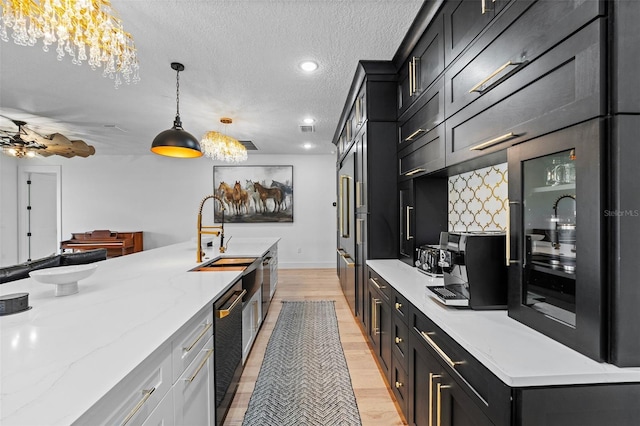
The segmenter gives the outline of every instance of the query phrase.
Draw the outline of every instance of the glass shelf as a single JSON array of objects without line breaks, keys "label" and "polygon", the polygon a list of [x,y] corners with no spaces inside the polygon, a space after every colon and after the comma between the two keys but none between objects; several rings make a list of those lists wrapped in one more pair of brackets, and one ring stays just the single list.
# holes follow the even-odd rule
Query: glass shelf
[{"label": "glass shelf", "polygon": [[531,192],[534,193],[548,192],[559,191],[568,191],[575,190],[576,186],[574,182],[570,184],[566,184],[551,186],[544,186],[531,188]]}]

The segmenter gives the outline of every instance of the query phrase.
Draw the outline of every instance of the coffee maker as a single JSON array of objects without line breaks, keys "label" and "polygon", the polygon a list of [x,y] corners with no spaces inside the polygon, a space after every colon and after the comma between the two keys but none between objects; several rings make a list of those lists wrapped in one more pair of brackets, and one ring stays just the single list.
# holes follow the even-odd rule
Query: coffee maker
[{"label": "coffee maker", "polygon": [[440,302],[450,306],[462,306],[474,309],[506,309],[507,303],[507,268],[505,264],[505,234],[501,232],[449,232],[441,240],[439,264],[442,268],[444,277],[444,286],[429,288]]}]

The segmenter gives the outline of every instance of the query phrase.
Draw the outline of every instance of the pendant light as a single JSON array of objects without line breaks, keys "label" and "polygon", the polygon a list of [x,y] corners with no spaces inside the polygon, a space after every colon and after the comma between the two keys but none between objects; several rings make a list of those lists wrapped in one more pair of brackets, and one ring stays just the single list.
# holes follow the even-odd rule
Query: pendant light
[{"label": "pendant light", "polygon": [[183,64],[175,62],[171,64],[171,68],[175,70],[177,74],[176,79],[176,99],[177,107],[176,116],[172,128],[164,131],[157,135],[153,141],[151,151],[157,154],[165,156],[183,158],[193,158],[202,156],[200,144],[196,138],[182,128],[179,112],[179,72],[185,69]]}]

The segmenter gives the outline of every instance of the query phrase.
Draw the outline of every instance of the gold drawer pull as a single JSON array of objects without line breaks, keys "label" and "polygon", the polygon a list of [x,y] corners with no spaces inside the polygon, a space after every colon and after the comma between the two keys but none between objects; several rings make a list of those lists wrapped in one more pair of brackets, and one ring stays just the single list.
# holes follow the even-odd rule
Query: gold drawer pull
[{"label": "gold drawer pull", "polygon": [[200,371],[204,366],[213,353],[214,351],[213,349],[209,349],[206,355],[194,373],[190,378],[184,380],[189,382],[190,384],[194,380]]},{"label": "gold drawer pull", "polygon": [[413,211],[413,206],[406,206],[406,240],[408,241],[412,239],[413,239],[413,237],[410,233],[410,216],[412,209]]},{"label": "gold drawer pull", "polygon": [[437,386],[437,419],[436,424],[437,426],[441,426],[441,409],[442,393],[442,389],[447,389],[451,387],[450,385],[442,385],[441,383],[437,383],[436,388]]},{"label": "gold drawer pull", "polygon": [[420,134],[426,132],[426,130],[421,128],[419,128],[410,135],[405,138],[405,141],[412,141],[414,137],[415,137]]},{"label": "gold drawer pull", "polygon": [[351,257],[345,254],[342,254],[341,256],[345,263],[347,267],[353,267],[355,266],[355,262],[352,261]]},{"label": "gold drawer pull", "polygon": [[422,168],[417,168],[405,173],[405,176],[411,176],[418,173],[423,172],[426,170]]},{"label": "gold drawer pull", "polygon": [[453,361],[431,338],[427,333],[423,331],[419,331],[420,334],[424,339],[442,358],[451,368],[455,368],[456,365],[462,364],[462,362],[457,361]]},{"label": "gold drawer pull", "polygon": [[189,352],[206,333],[212,326],[212,323],[207,323],[202,331],[198,336],[193,343],[187,347],[183,347],[183,351]]},{"label": "gold drawer pull", "polygon": [[402,306],[402,303],[396,302],[395,305],[395,309],[399,311]]},{"label": "gold drawer pull", "polygon": [[[517,62],[509,61],[501,66],[488,76],[470,89],[468,93],[478,92],[482,92],[487,89],[479,89],[486,83],[507,68],[511,66],[516,66],[522,64],[522,62]],[[483,0],[483,5],[485,1]]]},{"label": "gold drawer pull", "polygon": [[521,135],[511,132],[504,135],[495,138],[485,142],[481,143],[469,148],[469,150],[482,150],[510,139],[520,136]]},{"label": "gold drawer pull", "polygon": [[402,382],[396,381],[395,383],[395,387],[398,389],[402,387],[403,385],[403,383]]},{"label": "gold drawer pull", "polygon": [[370,280],[375,286],[376,288],[381,290],[386,288],[386,286],[382,286],[377,282],[377,278],[375,278],[371,277]]},{"label": "gold drawer pull", "polygon": [[144,390],[142,391],[143,395],[143,397],[129,413],[121,424],[121,426],[123,426],[127,424],[135,415],[146,402],[150,397],[151,395],[156,389],[154,386],[153,388]]},{"label": "gold drawer pull", "polygon": [[429,386],[428,399],[429,403],[428,416],[428,420],[429,418],[428,424],[429,426],[433,425],[433,379],[440,378],[441,378],[441,375],[435,374],[434,374],[430,372],[429,375]]},{"label": "gold drawer pull", "polygon": [[395,337],[395,343],[398,344],[404,341],[403,340],[403,339],[399,337]]}]

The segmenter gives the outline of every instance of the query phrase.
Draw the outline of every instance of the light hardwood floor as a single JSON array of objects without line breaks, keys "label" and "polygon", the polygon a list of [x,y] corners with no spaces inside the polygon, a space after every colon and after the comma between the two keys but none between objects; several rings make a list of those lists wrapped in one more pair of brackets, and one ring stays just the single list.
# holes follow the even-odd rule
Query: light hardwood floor
[{"label": "light hardwood floor", "polygon": [[356,322],[342,293],[335,269],[280,269],[278,286],[270,307],[268,314],[246,363],[238,389],[224,423],[225,426],[236,426],[241,424],[262,363],[267,344],[281,308],[281,300],[334,300],[341,340],[350,374],[355,395],[363,426],[387,426],[406,425],[398,411],[392,395],[386,386],[364,336]]}]

